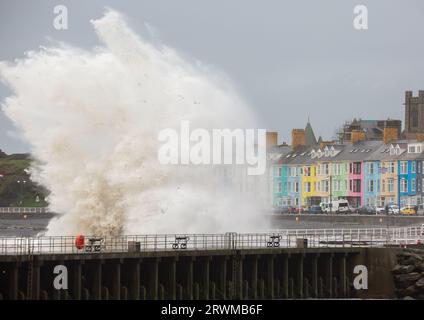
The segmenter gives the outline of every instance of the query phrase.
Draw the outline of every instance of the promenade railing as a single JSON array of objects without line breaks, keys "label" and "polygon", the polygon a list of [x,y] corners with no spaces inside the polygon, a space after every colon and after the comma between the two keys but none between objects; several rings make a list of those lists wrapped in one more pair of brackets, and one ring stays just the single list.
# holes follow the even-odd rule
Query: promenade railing
[{"label": "promenade railing", "polygon": [[210,250],[266,249],[274,248],[293,248],[358,247],[380,247],[394,245],[400,245],[417,244],[424,240],[424,229],[420,226],[415,227],[397,228],[351,229],[295,229],[279,230],[262,233],[235,233],[213,234],[165,234],[143,235],[129,235],[113,237],[85,236],[82,244],[77,245],[78,241],[76,236],[46,236],[30,238],[20,237],[0,237],[0,255],[16,255],[39,254],[100,253],[155,251],[195,250],[197,251]]},{"label": "promenade railing", "polygon": [[48,211],[49,210],[45,207],[0,207],[0,214],[11,213],[18,213],[16,214],[23,213],[47,213]]}]

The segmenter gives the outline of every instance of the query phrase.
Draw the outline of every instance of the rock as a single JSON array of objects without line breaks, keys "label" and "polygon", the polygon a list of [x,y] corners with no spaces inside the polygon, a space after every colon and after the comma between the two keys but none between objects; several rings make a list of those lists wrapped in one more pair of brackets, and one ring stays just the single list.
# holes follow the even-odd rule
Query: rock
[{"label": "rock", "polygon": [[397,255],[397,263],[391,271],[395,281],[395,292],[398,298],[408,300],[414,299],[415,298],[424,300],[424,251],[415,249],[406,249],[402,253]]},{"label": "rock", "polygon": [[396,290],[396,293],[398,297],[413,296],[417,293],[415,288],[414,285],[411,285],[404,289],[400,289]]},{"label": "rock", "polygon": [[398,274],[402,273],[401,271],[403,266],[402,266],[398,264],[394,265],[396,266],[390,271],[394,274]]},{"label": "rock", "polygon": [[419,279],[415,284],[415,287],[419,289],[424,289],[424,278]]},{"label": "rock", "polygon": [[408,253],[414,253],[420,255],[424,258],[424,249],[420,248],[410,248],[406,250],[403,252]]},{"label": "rock", "polygon": [[412,285],[415,284],[416,281],[420,279],[421,276],[422,275],[416,272],[411,272],[413,273],[405,274],[401,274],[395,275],[396,287],[400,289],[404,289],[407,288]]},{"label": "rock", "polygon": [[416,266],[412,264],[408,265],[401,265],[397,264],[392,270],[392,273],[395,274],[404,274],[413,272],[416,268]]},{"label": "rock", "polygon": [[403,255],[407,257],[409,257],[419,261],[423,261],[424,259],[421,255],[411,252],[405,252]]},{"label": "rock", "polygon": [[420,263],[420,260],[418,260],[412,257],[407,257],[407,258],[400,261],[400,264],[404,266],[411,265],[415,265]]},{"label": "rock", "polygon": [[414,272],[411,273],[395,275],[395,279],[400,282],[407,281],[417,281],[421,277],[420,273]]},{"label": "rock", "polygon": [[416,266],[417,271],[419,271],[424,272],[424,263],[421,263]]},{"label": "rock", "polygon": [[401,269],[402,273],[412,273],[415,269],[416,268],[415,265],[406,265],[408,266],[403,266]]}]

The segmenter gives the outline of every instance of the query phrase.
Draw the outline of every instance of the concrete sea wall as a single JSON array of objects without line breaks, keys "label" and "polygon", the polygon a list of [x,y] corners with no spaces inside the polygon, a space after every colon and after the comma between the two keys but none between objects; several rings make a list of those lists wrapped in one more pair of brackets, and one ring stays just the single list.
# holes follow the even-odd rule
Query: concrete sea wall
[{"label": "concrete sea wall", "polygon": [[[381,248],[273,248],[269,249],[224,250],[209,250],[199,251],[183,250],[156,252],[91,253],[79,254],[46,254],[30,256],[0,255],[0,298],[5,299],[277,299],[330,298],[395,298],[395,288],[391,272],[396,261],[395,257],[398,249]],[[353,286],[354,268],[358,263],[368,267],[369,285],[368,290],[357,291]],[[68,289],[56,290],[53,286],[54,279],[57,275],[52,272],[57,264],[66,266],[68,273]]]}]

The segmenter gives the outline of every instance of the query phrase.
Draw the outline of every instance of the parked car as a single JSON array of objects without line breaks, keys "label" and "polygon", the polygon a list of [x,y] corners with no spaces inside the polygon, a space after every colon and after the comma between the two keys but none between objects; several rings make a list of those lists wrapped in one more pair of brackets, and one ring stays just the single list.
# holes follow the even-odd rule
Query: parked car
[{"label": "parked car", "polygon": [[415,215],[417,213],[416,206],[410,205],[406,205],[408,206],[403,207],[400,209],[400,213],[404,215]]},{"label": "parked car", "polygon": [[384,206],[377,206],[375,212],[377,214],[385,214],[386,212],[386,207]]},{"label": "parked car", "polygon": [[283,206],[278,206],[274,207],[273,212],[275,214],[281,214],[288,213],[289,209],[289,206],[285,205],[281,205]]},{"label": "parked car", "polygon": [[288,214],[292,213],[296,213],[296,208],[292,206],[288,206],[287,213],[290,213]]},{"label": "parked car", "polygon": [[389,205],[388,208],[388,214],[392,215],[396,215],[400,213],[399,207],[396,205]]},{"label": "parked car", "polygon": [[313,214],[319,214],[323,213],[321,206],[317,205],[314,205],[310,207],[309,206],[308,213]]},{"label": "parked car", "polygon": [[320,205],[323,211],[329,213],[331,212],[336,213],[349,213],[349,204],[347,200],[341,199],[339,200],[335,200],[330,202],[332,203],[321,203]]},{"label": "parked car", "polygon": [[301,207],[295,207],[297,208],[293,208],[296,210],[293,212],[299,214],[304,212],[304,209]]},{"label": "parked car", "polygon": [[364,206],[357,208],[357,213],[360,214],[365,214],[369,215],[376,214],[376,208],[375,208],[371,206]]},{"label": "parked car", "polygon": [[349,212],[354,214],[357,213],[358,213],[358,212],[360,208],[361,207],[354,207],[349,205],[348,207],[349,211],[348,209]]}]

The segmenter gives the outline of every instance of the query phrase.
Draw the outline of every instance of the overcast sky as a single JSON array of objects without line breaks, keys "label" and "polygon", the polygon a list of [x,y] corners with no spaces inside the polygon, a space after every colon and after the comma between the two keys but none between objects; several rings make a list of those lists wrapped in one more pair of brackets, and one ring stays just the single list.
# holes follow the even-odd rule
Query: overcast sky
[{"label": "overcast sky", "polygon": [[[257,1],[249,0],[154,0],[114,1],[110,0],[70,1],[40,0],[36,1],[10,0],[0,0],[0,60],[11,60],[22,57],[24,52],[49,43],[49,39],[67,42],[88,49],[99,44],[89,19],[101,17],[106,6],[115,9],[129,17],[129,24],[137,33],[146,34],[145,22],[152,26],[161,42],[176,49],[187,57],[200,60],[217,67],[230,76],[238,86],[239,92],[253,105],[263,128],[280,132],[279,142],[289,141],[291,129],[295,127],[304,127],[309,116],[317,137],[321,134],[325,140],[333,136],[335,128],[346,120],[356,117],[367,119],[385,119],[389,117],[404,120],[403,100],[405,90],[415,90],[424,89],[424,0],[356,0],[293,0],[289,1],[277,0]],[[29,147],[15,137],[13,127],[0,110],[0,148],[9,153],[29,151]],[[361,32],[353,28],[353,8],[360,3],[366,5],[369,12],[369,29]],[[60,31],[54,29],[52,23],[54,16],[53,9],[56,4],[65,4],[69,11],[69,29]],[[11,93],[0,83],[0,101]]]}]

